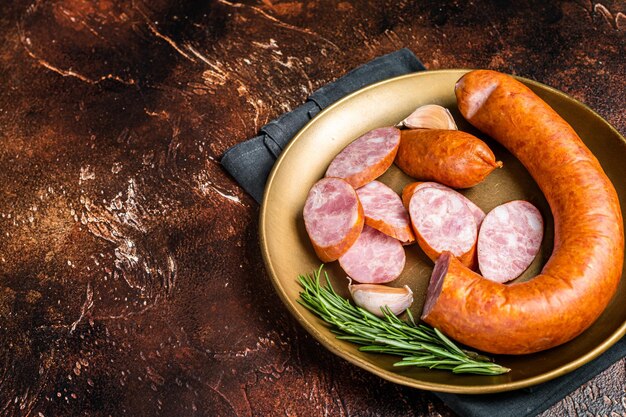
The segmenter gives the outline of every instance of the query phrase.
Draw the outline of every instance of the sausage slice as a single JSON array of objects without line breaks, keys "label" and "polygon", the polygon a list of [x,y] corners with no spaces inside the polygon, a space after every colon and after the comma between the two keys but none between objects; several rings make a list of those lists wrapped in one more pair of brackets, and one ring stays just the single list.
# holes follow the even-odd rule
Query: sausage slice
[{"label": "sausage slice", "polygon": [[324,178],[315,183],[309,192],[304,207],[303,214],[306,230],[318,257],[324,262],[328,262],[336,260],[347,251],[356,241],[362,230],[364,223],[363,209],[355,191],[346,181],[336,178]]},{"label": "sausage slice", "polygon": [[506,282],[515,278],[522,274],[532,262],[539,250],[543,236],[543,219],[538,209],[527,201],[516,200],[498,206],[488,213],[480,229],[477,243],[478,263],[482,276],[496,282]]},{"label": "sausage slice", "polygon": [[448,190],[456,193],[461,197],[472,213],[476,222],[477,227],[480,229],[482,221],[485,217],[485,212],[473,202],[462,194],[442,184],[434,182],[415,182],[407,184],[403,189],[402,194],[402,203],[408,211],[410,200],[416,190],[423,188],[431,187]]},{"label": "sausage slice", "polygon": [[358,189],[357,194],[363,207],[366,224],[398,240],[404,244],[410,244],[416,240],[411,228],[409,216],[401,201],[400,197],[390,188],[386,185],[378,181],[373,181]]},{"label": "sausage slice", "polygon": [[326,172],[325,176],[343,178],[356,189],[368,183],[383,174],[392,164],[397,152],[400,141],[400,130],[394,127],[385,127],[372,130],[353,141],[347,146],[333,159]]},{"label": "sausage slice", "polygon": [[375,229],[365,225],[361,234],[356,242],[344,255],[339,258],[340,265],[351,278],[361,283],[372,284],[378,284],[390,282],[397,278],[401,273],[405,265],[406,258],[403,246],[398,240],[380,232]]},{"label": "sausage slice", "polygon": [[456,191],[432,187],[423,187],[415,192],[410,200],[409,211],[413,228],[419,245],[430,259],[436,260],[442,252],[449,251],[464,264],[471,267],[475,266],[475,250],[478,231],[474,217],[462,198]]}]

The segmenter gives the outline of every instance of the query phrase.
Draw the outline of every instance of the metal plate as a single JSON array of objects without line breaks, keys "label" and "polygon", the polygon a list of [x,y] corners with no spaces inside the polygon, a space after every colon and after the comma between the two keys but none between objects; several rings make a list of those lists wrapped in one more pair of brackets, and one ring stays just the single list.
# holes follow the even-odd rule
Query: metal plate
[{"label": "metal plate", "polygon": [[[260,216],[260,231],[261,247],[268,272],[279,295],[294,317],[325,347],[356,365],[393,382],[428,390],[459,393],[488,393],[512,390],[541,383],[571,371],[598,356],[626,333],[626,311],[620,301],[626,299],[626,280],[622,279],[614,299],[594,325],[577,338],[561,346],[535,354],[515,356],[495,356],[497,362],[513,369],[510,373],[500,376],[481,376],[455,375],[448,372],[415,368],[394,368],[392,364],[398,357],[360,352],[355,345],[336,339],[323,322],[296,303],[300,289],[296,279],[299,274],[313,272],[320,264],[306,234],[301,212],[309,189],[324,173],[332,158],[351,141],[373,128],[395,124],[420,105],[435,103],[449,108],[461,130],[470,132],[484,139],[505,167],[490,174],[485,181],[463,193],[487,212],[499,204],[515,199],[529,200],[540,209],[546,224],[545,236],[540,253],[530,267],[518,280],[527,280],[537,275],[551,254],[553,243],[553,219],[543,194],[520,162],[502,147],[471,127],[458,113],[453,86],[466,70],[443,70],[411,74],[372,85],[341,100],[321,113],[300,132],[283,152],[270,175]],[[579,102],[554,89],[532,81],[519,78],[568,121],[599,160],[618,192],[623,208],[626,198],[626,140],[601,117]],[[415,301],[411,309],[416,317],[420,315],[433,264],[416,245],[406,247],[407,263],[402,275],[391,285],[397,286],[408,285],[414,290]],[[411,179],[393,165],[380,179],[399,193]],[[336,261],[326,266],[335,288],[344,296],[348,297],[346,277]]]}]

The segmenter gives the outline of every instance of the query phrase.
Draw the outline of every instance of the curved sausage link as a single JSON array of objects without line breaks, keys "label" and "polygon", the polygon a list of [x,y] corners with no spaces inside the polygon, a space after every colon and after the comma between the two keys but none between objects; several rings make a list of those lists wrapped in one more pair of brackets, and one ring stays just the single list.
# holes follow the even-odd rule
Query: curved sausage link
[{"label": "curved sausage link", "polygon": [[511,77],[492,71],[471,71],[460,79],[455,87],[459,110],[469,122],[502,144],[523,163],[544,193],[553,213],[555,227],[554,252],[540,274],[528,282],[505,285],[487,280],[463,266],[451,256],[441,256],[434,270],[422,319],[460,342],[481,350],[498,354],[522,354],[540,351],[568,342],[589,327],[605,309],[615,292],[621,276],[624,253],[623,221],[617,195],[613,186],[596,159],[571,127],[551,108],[528,88]]}]

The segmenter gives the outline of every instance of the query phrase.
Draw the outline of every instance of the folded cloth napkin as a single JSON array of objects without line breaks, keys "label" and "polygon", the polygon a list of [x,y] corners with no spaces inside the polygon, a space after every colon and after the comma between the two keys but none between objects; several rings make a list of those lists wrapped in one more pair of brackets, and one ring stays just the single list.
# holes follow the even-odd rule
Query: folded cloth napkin
[{"label": "folded cloth napkin", "polygon": [[531,417],[543,412],[617,361],[626,356],[626,338],[623,338],[601,356],[570,373],[539,385],[520,390],[487,395],[463,395],[440,393],[435,393],[444,403],[458,414],[465,417],[514,416]]},{"label": "folded cloth napkin", "polygon": [[[295,134],[311,119],[323,109],[343,97],[367,85],[389,78],[426,69],[410,50],[402,49],[395,52],[375,59],[350,72],[344,76],[314,92],[304,104],[272,121],[263,127],[259,136],[241,143],[227,150],[221,161],[222,165],[258,203],[262,201],[265,182],[276,159]],[[435,393],[446,404],[461,416],[480,417],[505,416],[530,417],[541,413],[597,374],[626,355],[626,339],[623,339],[600,357],[571,373],[543,384],[523,390],[489,395],[463,395]]]}]

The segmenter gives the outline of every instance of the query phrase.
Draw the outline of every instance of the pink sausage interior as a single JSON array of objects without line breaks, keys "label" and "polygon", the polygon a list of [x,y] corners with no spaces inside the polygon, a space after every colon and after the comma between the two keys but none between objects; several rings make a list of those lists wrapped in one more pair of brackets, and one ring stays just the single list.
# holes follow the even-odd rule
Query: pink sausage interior
[{"label": "pink sausage interior", "polygon": [[386,185],[378,181],[373,181],[358,189],[357,194],[362,205],[365,217],[370,219],[382,221],[391,226],[397,228],[401,228],[410,227],[410,221],[409,216],[401,201],[400,197],[390,188]]},{"label": "pink sausage interior", "polygon": [[430,279],[422,314],[422,316],[429,314],[436,302],[441,292],[443,283],[443,278],[447,273],[451,254],[448,252],[443,252],[439,257],[436,262]]},{"label": "pink sausage interior", "polygon": [[479,269],[485,278],[502,283],[516,278],[524,272],[532,262],[540,248],[543,236],[543,219],[538,209],[528,202],[517,200],[500,205],[487,214],[480,229],[477,246]]},{"label": "pink sausage interior", "polygon": [[303,215],[307,232],[311,240],[321,247],[326,247],[338,244],[344,239],[357,220],[359,214],[358,209],[359,202],[356,193],[348,183],[340,179],[334,178],[326,178],[317,182],[311,189],[306,200]]},{"label": "pink sausage interior", "polygon": [[339,258],[339,262],[341,266],[348,275],[357,282],[374,284],[390,282],[398,277],[401,273],[405,264],[405,253],[402,244],[397,240],[365,225],[360,236],[351,248],[344,255]]},{"label": "pink sausage interior", "polygon": [[399,145],[400,139],[399,130],[393,127],[383,127],[371,131],[359,137],[343,149],[332,161],[327,170],[325,177],[331,177],[346,178],[359,173],[377,164],[382,159],[389,155]]},{"label": "pink sausage interior", "polygon": [[448,190],[456,193],[461,196],[463,200],[470,210],[475,219],[478,228],[480,228],[482,222],[485,216],[485,212],[472,201],[466,197],[462,194],[447,186],[436,182],[423,182],[417,186],[414,192],[418,190],[423,188],[430,187]]},{"label": "pink sausage interior", "polygon": [[456,256],[461,256],[471,250],[477,239],[477,227],[472,213],[462,198],[454,191],[430,187],[426,187],[418,190],[414,193],[409,205],[409,213],[414,228],[422,237],[431,248],[437,252],[449,251]]}]

